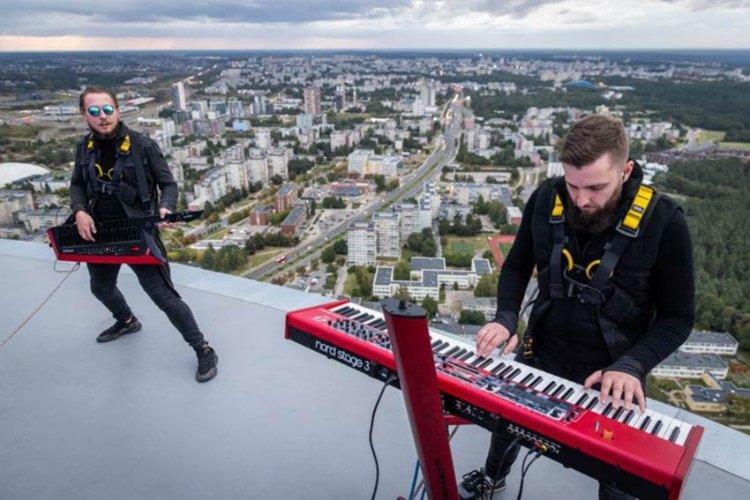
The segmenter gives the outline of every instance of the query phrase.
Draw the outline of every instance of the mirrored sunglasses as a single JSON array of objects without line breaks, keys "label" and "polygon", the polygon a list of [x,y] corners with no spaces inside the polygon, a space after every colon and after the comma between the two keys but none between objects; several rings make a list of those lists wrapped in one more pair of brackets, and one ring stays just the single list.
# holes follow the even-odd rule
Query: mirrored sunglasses
[{"label": "mirrored sunglasses", "polygon": [[87,113],[93,117],[98,117],[103,112],[108,116],[113,114],[115,110],[114,106],[108,104],[100,107],[99,106],[93,105],[87,108]]}]

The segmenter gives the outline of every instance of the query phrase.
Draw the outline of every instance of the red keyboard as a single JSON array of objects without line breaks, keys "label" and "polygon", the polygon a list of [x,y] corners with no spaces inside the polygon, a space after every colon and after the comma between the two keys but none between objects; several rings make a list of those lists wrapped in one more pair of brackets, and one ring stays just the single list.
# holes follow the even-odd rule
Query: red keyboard
[{"label": "red keyboard", "polygon": [[[599,402],[597,391],[584,389],[581,385],[525,365],[505,356],[483,358],[475,355],[472,343],[431,329],[430,334],[438,381],[445,410],[490,430],[519,438],[521,443],[542,453],[546,456],[596,479],[613,483],[620,489],[644,499],[677,499],[690,468],[704,429],[651,410],[646,411],[617,409]],[[285,337],[382,381],[396,373],[396,366],[382,314],[345,301],[341,301],[287,313]]]},{"label": "red keyboard", "polygon": [[138,264],[157,265],[165,263],[166,259],[154,235],[154,226],[161,222],[186,222],[199,218],[203,211],[171,213],[164,219],[157,216],[152,216],[96,222],[95,242],[87,241],[79,236],[76,224],[66,224],[48,229],[48,238],[58,260],[65,261],[111,264]]}]

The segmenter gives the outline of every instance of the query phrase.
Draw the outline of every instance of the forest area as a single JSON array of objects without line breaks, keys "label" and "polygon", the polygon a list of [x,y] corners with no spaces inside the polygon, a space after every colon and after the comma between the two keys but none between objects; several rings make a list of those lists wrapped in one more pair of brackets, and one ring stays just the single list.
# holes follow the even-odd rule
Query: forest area
[{"label": "forest area", "polygon": [[729,159],[679,162],[671,165],[667,175],[657,180],[667,192],[678,195],[686,216],[693,242],[696,274],[696,328],[717,331],[728,331],[740,341],[740,348],[746,351],[750,350],[750,228],[750,165],[744,164],[738,159]]}]

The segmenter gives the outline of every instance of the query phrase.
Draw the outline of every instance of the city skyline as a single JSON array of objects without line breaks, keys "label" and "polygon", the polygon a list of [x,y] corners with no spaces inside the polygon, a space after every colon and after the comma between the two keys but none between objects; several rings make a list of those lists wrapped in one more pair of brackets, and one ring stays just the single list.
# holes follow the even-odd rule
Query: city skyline
[{"label": "city skyline", "polygon": [[62,3],[51,0],[10,0],[5,3],[0,21],[0,52],[103,50],[180,50],[391,49],[588,49],[596,50],[631,49],[750,49],[750,31],[746,28],[750,13],[750,0],[645,0],[636,4],[622,0],[609,0],[599,3],[595,11],[584,0],[515,0],[500,2],[484,0],[446,0],[433,2],[414,0],[351,0],[347,2],[288,0],[243,2],[234,0],[202,1],[188,0],[176,6],[167,1],[96,2],[74,0]]}]

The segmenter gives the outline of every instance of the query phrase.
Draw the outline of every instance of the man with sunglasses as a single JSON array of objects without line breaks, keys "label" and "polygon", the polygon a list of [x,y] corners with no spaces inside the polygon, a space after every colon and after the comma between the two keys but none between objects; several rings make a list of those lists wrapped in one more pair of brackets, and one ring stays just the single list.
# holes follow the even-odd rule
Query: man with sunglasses
[{"label": "man with sunglasses", "polygon": [[[96,241],[96,221],[110,220],[149,215],[156,209],[162,218],[175,209],[178,195],[178,187],[158,146],[148,137],[129,128],[121,122],[117,98],[111,90],[99,87],[88,87],[80,94],[79,107],[90,131],[77,146],[75,164],[70,186],[70,202],[79,234],[85,241]],[[142,287],[157,306],[164,311],[169,319],[196,353],[198,361],[197,382],[206,382],[216,376],[218,357],[203,336],[188,305],[183,301],[171,282],[168,264],[160,265],[130,265]],[[142,325],[134,315],[117,286],[120,264],[94,264],[88,263],[91,292],[112,314],[116,322],[97,336],[97,342],[103,343],[140,330]],[[162,246],[157,234],[157,243]]]},{"label": "man with sunglasses", "polygon": [[[611,403],[613,409],[626,408],[620,414],[645,411],[645,375],[686,341],[695,319],[694,276],[691,240],[683,213],[674,201],[643,184],[642,167],[628,158],[629,142],[622,121],[603,115],[591,115],[574,124],[565,138],[561,156],[565,176],[546,180],[529,198],[516,239],[503,265],[497,289],[497,310],[495,319],[482,327],[477,334],[476,355],[489,356],[502,343],[504,353],[511,353],[519,344],[517,333],[519,313],[528,282],[536,269],[538,286],[517,360],[598,391],[601,404]],[[461,485],[462,498],[486,498],[505,487],[505,479],[519,451],[518,440],[497,431],[493,436],[484,467],[466,474]],[[633,499],[608,481],[600,481],[599,498],[616,500]]]}]

